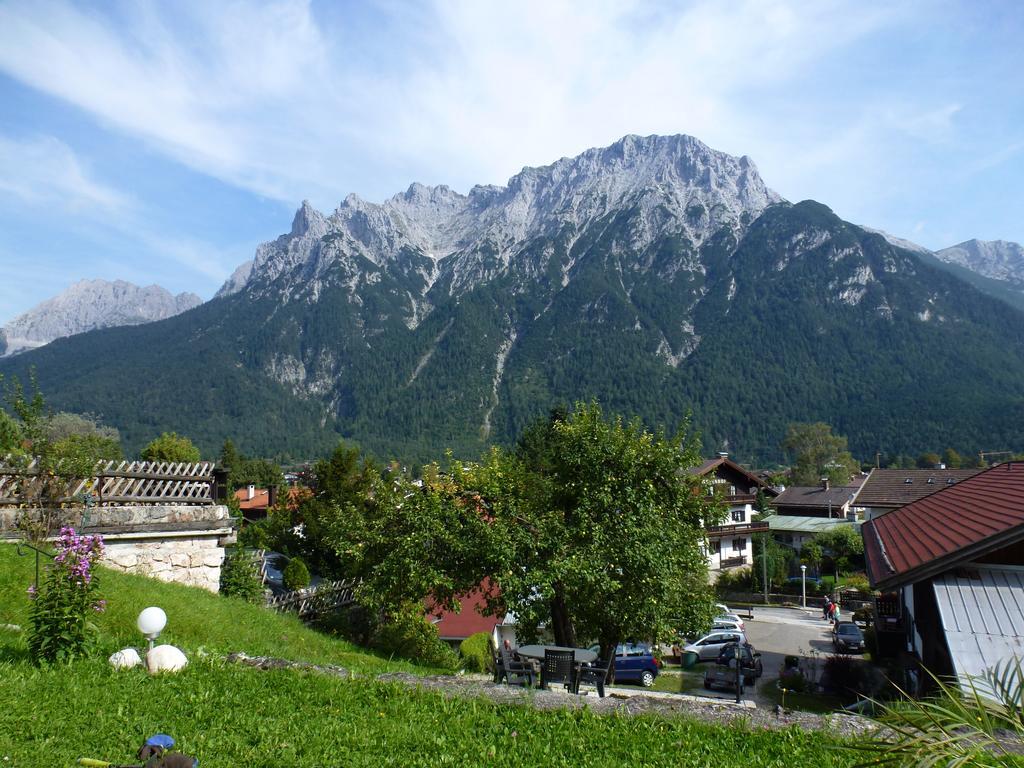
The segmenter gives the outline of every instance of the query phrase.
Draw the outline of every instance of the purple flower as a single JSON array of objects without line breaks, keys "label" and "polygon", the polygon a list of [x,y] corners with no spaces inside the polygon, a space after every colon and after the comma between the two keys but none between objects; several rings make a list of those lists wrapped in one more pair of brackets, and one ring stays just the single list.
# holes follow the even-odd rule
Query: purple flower
[{"label": "purple flower", "polygon": [[105,609],[107,605],[107,601],[105,599],[101,599],[96,602],[93,606],[93,610],[98,613],[102,613]]},{"label": "purple flower", "polygon": [[34,584],[27,587],[27,593],[30,599],[35,599],[37,596],[37,589]]}]

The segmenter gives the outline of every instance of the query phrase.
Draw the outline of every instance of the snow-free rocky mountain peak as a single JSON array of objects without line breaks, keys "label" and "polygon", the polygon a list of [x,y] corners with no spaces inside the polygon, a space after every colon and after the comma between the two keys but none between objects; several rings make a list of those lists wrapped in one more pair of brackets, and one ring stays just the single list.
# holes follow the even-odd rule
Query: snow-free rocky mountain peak
[{"label": "snow-free rocky mountain peak", "polygon": [[964,267],[986,277],[1010,283],[1019,289],[1024,288],[1024,247],[1017,243],[999,240],[987,241],[973,239],[938,251],[934,254],[943,261]]},{"label": "snow-free rocky mountain peak", "polygon": [[96,279],[79,281],[58,295],[39,304],[3,326],[2,331],[7,343],[6,355],[42,346],[56,339],[103,328],[146,323],[171,317],[201,304],[200,297],[192,293],[181,293],[176,296],[157,285],[142,287],[121,280],[109,281]]},{"label": "snow-free rocky mountain peak", "polygon": [[693,137],[627,136],[609,147],[591,150],[541,168],[525,168],[504,186],[476,186],[465,196],[443,186],[430,187],[417,183],[381,204],[370,203],[352,194],[328,217],[303,201],[288,234],[259,247],[251,266],[243,264],[217,295],[228,295],[249,284],[258,290],[286,272],[303,265],[302,281],[314,280],[310,290],[317,291],[316,281],[336,262],[358,257],[379,267],[405,259],[410,269],[421,276],[424,293],[439,281],[450,293],[460,291],[505,270],[514,257],[538,237],[566,237],[568,249],[590,225],[613,212],[635,208],[643,218],[629,246],[640,250],[667,231],[677,232],[697,246],[725,225],[739,232],[768,206],[782,199],[765,185],[751,159],[714,151]]}]

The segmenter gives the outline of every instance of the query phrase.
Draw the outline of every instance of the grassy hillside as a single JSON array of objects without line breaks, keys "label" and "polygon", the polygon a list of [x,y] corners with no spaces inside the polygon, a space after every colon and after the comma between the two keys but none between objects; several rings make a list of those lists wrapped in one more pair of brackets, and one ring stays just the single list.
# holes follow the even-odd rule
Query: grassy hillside
[{"label": "grassy hillside", "polygon": [[[813,765],[817,768],[852,765],[857,757],[823,734],[716,727],[690,720],[649,717],[598,716],[586,711],[548,711],[445,696],[372,679],[343,680],[312,673],[282,670],[268,672],[227,664],[216,654],[201,656],[196,651],[238,650],[341,664],[367,673],[403,667],[313,633],[291,619],[183,587],[103,571],[103,590],[111,610],[100,618],[103,652],[72,665],[38,669],[26,662],[23,634],[0,628],[0,759],[11,768],[71,765],[82,756],[129,762],[137,746],[153,732],[173,734],[182,750],[198,755],[204,768],[279,766],[705,766],[745,766]],[[192,652],[192,663],[180,674],[153,678],[141,670],[114,672],[105,663],[105,651],[129,642],[140,644],[133,620],[139,609],[152,603],[162,605],[170,617],[164,638]],[[0,545],[0,623],[26,621],[25,589],[31,578],[33,559],[16,557],[13,546]]]},{"label": "grassy hillside", "polygon": [[[125,646],[141,647],[145,642],[134,624],[139,613],[146,606],[156,605],[164,609],[169,621],[159,641],[176,645],[192,656],[200,650],[212,654],[225,654],[239,650],[250,655],[270,655],[295,660],[334,664],[369,673],[390,670],[414,671],[416,667],[402,662],[392,662],[350,644],[313,631],[293,616],[275,613],[235,600],[223,598],[199,589],[101,569],[100,574],[101,596],[108,600],[107,611],[95,617],[101,634],[97,654],[105,656]],[[26,549],[27,555],[19,558],[14,545],[0,543],[0,623],[27,626],[29,604],[25,589],[32,583],[34,572],[34,553]],[[0,634],[0,659],[24,660],[26,651],[23,636]]]}]

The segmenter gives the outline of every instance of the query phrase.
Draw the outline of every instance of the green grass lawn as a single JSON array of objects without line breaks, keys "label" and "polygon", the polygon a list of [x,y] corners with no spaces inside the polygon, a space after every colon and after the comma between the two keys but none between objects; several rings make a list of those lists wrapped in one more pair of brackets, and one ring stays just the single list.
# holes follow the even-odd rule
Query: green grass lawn
[{"label": "green grass lawn", "polygon": [[[103,571],[102,593],[110,602],[109,611],[99,618],[101,644],[94,657],[71,664],[36,669],[26,659],[24,633],[0,628],[0,765],[13,767],[70,766],[81,756],[129,762],[140,742],[156,731],[174,735],[182,749],[200,757],[202,768],[338,766],[713,766],[717,768],[802,765],[824,768],[852,765],[857,757],[826,736],[798,731],[761,731],[737,727],[723,728],[681,718],[600,716],[584,711],[544,711],[474,699],[454,698],[370,679],[344,680],[314,673],[288,670],[263,671],[225,663],[218,654],[234,650],[343,665],[366,673],[413,667],[379,658],[348,644],[312,632],[293,619],[193,589]],[[142,645],[133,623],[140,608],[154,604],[164,606],[170,620],[164,637],[191,652],[191,663],[182,673],[152,678],[140,669],[115,672],[105,663],[106,652],[125,644]],[[31,579],[32,559],[16,557],[11,546],[0,545],[0,624],[27,622],[25,589]]]},{"label": "green grass lawn", "polygon": [[[115,650],[128,646],[141,647],[145,641],[136,628],[136,618],[143,608],[154,604],[164,609],[168,618],[167,626],[158,641],[177,645],[190,655],[200,650],[213,654],[242,651],[250,655],[271,655],[294,660],[341,665],[358,671],[375,672],[389,670],[424,671],[405,662],[389,661],[351,644],[311,630],[295,617],[256,608],[237,600],[223,598],[201,589],[100,569],[99,574],[101,596],[108,599],[108,609],[94,618],[100,630],[98,654],[108,655]],[[14,544],[0,544],[0,624],[27,625],[29,604],[26,592],[34,577],[34,553],[26,549],[28,556],[17,556]],[[0,636],[0,658],[22,658],[25,652],[24,643],[4,643]]]},{"label": "green grass lawn", "polygon": [[758,692],[778,704],[783,704],[786,709],[798,710],[822,714],[827,714],[842,710],[843,705],[850,702],[832,694],[787,692],[783,702],[783,695],[777,684],[777,678],[762,680],[758,686]]},{"label": "green grass lawn", "polygon": [[651,689],[655,691],[678,693],[687,693],[703,689],[703,677],[704,669],[699,666],[689,670],[682,670],[678,667],[663,669],[656,679]]}]

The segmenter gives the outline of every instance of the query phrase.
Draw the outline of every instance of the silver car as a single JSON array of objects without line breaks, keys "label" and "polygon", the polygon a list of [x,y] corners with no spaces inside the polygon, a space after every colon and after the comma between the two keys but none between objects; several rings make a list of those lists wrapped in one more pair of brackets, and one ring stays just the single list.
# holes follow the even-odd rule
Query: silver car
[{"label": "silver car", "polygon": [[695,641],[688,644],[684,647],[684,651],[690,651],[697,654],[699,660],[716,660],[723,646],[729,643],[737,642],[746,643],[746,638],[743,632],[728,630],[716,630]]}]

